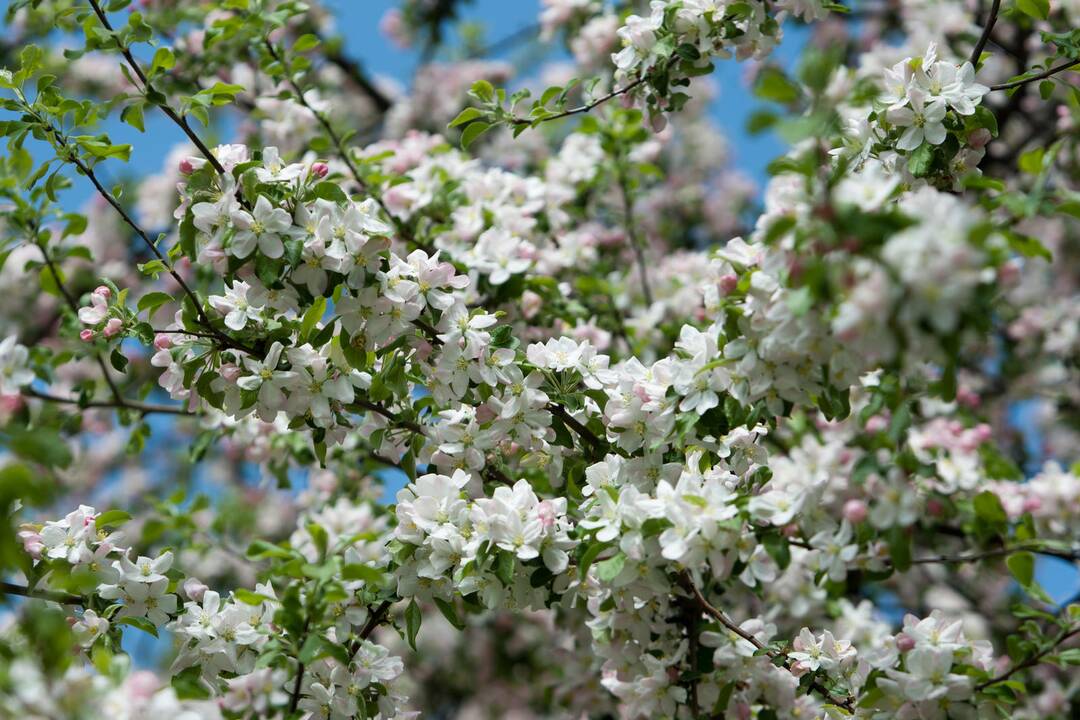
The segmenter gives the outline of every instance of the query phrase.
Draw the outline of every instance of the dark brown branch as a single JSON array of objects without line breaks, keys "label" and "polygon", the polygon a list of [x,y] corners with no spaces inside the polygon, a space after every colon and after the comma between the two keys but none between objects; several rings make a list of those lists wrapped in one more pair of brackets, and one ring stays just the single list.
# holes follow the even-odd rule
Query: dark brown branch
[{"label": "dark brown branch", "polygon": [[[38,247],[51,274],[56,285],[72,312],[77,316],[79,311],[79,306],[77,301],[63,283],[61,276],[44,243],[38,239],[37,234],[38,230],[36,226],[31,228],[33,235],[33,240]],[[117,404],[123,403],[124,399],[111,375],[105,362],[100,353],[94,352],[93,356],[101,371],[104,379]]]},{"label": "dark brown branch", "polygon": [[993,30],[996,23],[1000,8],[1001,0],[993,0],[990,12],[985,24],[983,31],[976,44],[970,57],[969,61],[974,67],[978,68],[978,61],[986,45],[990,39]]},{"label": "dark brown branch", "polygon": [[1072,59],[1055,66],[1035,75],[1005,83],[991,86],[989,90],[994,91],[1007,90],[1019,87],[1030,83],[1048,78],[1053,75],[1080,65],[1080,60]]},{"label": "dark brown branch", "polygon": [[403,224],[389,209],[380,195],[375,192],[364,180],[352,159],[347,147],[326,116],[312,107],[305,97],[302,88],[298,85],[288,64],[269,39],[264,39],[264,45],[272,58],[281,65],[284,78],[293,92],[298,103],[312,113],[327,134],[334,145],[338,156],[343,161],[352,177],[361,190],[373,198],[402,237],[430,253],[432,248],[417,241]]},{"label": "dark brown branch", "polygon": [[647,304],[651,307],[653,303],[653,298],[647,272],[647,263],[644,252],[644,242],[637,229],[634,219],[634,202],[630,187],[630,181],[620,158],[617,170],[617,180],[621,194],[623,205],[625,229],[634,253],[638,271],[641,277],[642,293]]},{"label": "dark brown branch", "polygon": [[122,397],[113,401],[82,401],[77,398],[70,398],[53,395],[30,388],[24,388],[21,394],[48,402],[60,404],[76,405],[83,409],[90,408],[107,408],[128,409],[144,414],[168,414],[188,416],[195,416],[199,414],[180,406],[161,405],[146,403],[126,399]]},{"label": "dark brown branch", "polygon": [[517,125],[530,125],[557,120],[583,113],[587,113],[614,98],[630,92],[646,82],[647,76],[643,76],[630,83],[612,91],[583,105],[559,112],[552,115],[537,119],[531,119],[514,116],[508,122]]},{"label": "dark brown branch", "polygon": [[974,690],[979,691],[991,686],[1005,681],[1020,671],[1036,666],[1048,655],[1054,651],[1069,638],[1080,634],[1080,625],[1076,625],[1060,634],[1051,645],[1001,674],[976,686]]},{"label": "dark brown branch", "polygon": [[[225,170],[218,160],[192,129],[185,118],[174,111],[166,103],[156,104],[163,113],[178,126],[219,174],[226,174]],[[141,81],[144,87],[144,92],[148,95],[153,89],[146,75],[128,47],[120,45],[121,52],[128,65]],[[96,0],[88,0],[103,27],[115,36],[115,32],[106,15]]]},{"label": "dark brown branch", "polygon": [[0,582],[0,594],[7,595],[11,595],[54,602],[61,604],[83,606],[86,600],[81,596],[58,592],[43,590],[38,590],[12,583],[6,582]]},{"label": "dark brown branch", "polygon": [[[679,582],[697,604],[701,611],[717,620],[727,629],[748,642],[771,658],[776,659],[783,659],[784,667],[790,670],[791,662],[784,653],[769,648],[762,643],[758,639],[735,623],[722,611],[710,604],[695,584],[687,571],[683,571],[679,577]],[[854,700],[849,697],[839,697],[835,696],[819,682],[815,680],[809,685],[811,689],[817,692],[830,703],[851,710]]]}]

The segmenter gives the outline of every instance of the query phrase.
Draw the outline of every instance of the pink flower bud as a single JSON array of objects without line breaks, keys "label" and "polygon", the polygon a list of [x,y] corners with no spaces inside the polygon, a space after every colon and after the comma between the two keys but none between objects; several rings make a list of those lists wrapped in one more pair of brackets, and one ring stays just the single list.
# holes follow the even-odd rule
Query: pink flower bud
[{"label": "pink flower bud", "polygon": [[1017,262],[1011,260],[1001,265],[997,270],[997,277],[999,282],[1007,286],[1013,286],[1017,284],[1020,279],[1020,268]]},{"label": "pink flower bud", "polygon": [[90,342],[94,340],[95,334],[93,330],[87,328],[80,331],[80,339],[85,342]]},{"label": "pink flower bud", "polygon": [[862,522],[868,517],[868,509],[867,505],[864,501],[857,499],[850,499],[843,505],[843,515],[846,520],[853,524],[857,524]]},{"label": "pink flower bud", "polygon": [[110,338],[118,334],[123,329],[123,321],[119,318],[111,318],[106,322],[103,333],[106,338]]},{"label": "pink flower bud", "polygon": [[483,423],[487,422],[495,418],[498,414],[486,403],[477,407],[476,418],[478,422]]},{"label": "pink flower bud", "polygon": [[735,291],[738,285],[738,277],[734,274],[730,273],[722,276],[719,281],[719,286],[720,290],[724,295],[728,295]]},{"label": "pink flower bud", "polygon": [[195,169],[194,166],[189,158],[185,158],[180,161],[178,167],[180,173],[185,176],[190,175],[194,172]]},{"label": "pink flower bud", "polygon": [[937,498],[931,498],[927,500],[926,507],[927,512],[932,516],[938,516],[942,515],[945,509],[943,504]]},{"label": "pink flower bud", "polygon": [[902,652],[907,652],[911,650],[915,647],[915,640],[909,636],[903,633],[897,634],[896,640],[897,648]]},{"label": "pink flower bud", "polygon": [[311,174],[318,178],[323,178],[329,173],[329,166],[324,162],[315,162],[311,167]]},{"label": "pink flower bud", "polygon": [[981,399],[977,393],[966,387],[960,387],[957,391],[957,401],[963,406],[971,408],[976,408],[980,405]]},{"label": "pink flower bud", "polygon": [[1024,512],[1036,512],[1042,508],[1042,499],[1036,496],[1028,496],[1024,501],[1022,506]]},{"label": "pink flower bud", "polygon": [[40,560],[45,549],[42,539],[39,533],[29,530],[17,532],[17,536],[23,547],[24,551],[28,554],[35,560]]},{"label": "pink flower bud", "polygon": [[191,600],[195,602],[202,602],[204,596],[209,588],[195,577],[189,577],[183,582],[182,589],[185,595]]},{"label": "pink flower bud", "polygon": [[109,287],[103,285],[96,287],[92,294],[100,296],[106,300],[110,299],[111,295],[111,291]]},{"label": "pink flower bud", "polygon": [[165,334],[157,334],[154,339],[154,347],[158,350],[163,350],[171,348],[174,343],[171,335]]},{"label": "pink flower bud", "polygon": [[990,131],[985,128],[980,128],[968,134],[968,145],[975,149],[984,147],[992,138]]},{"label": "pink flower bud", "polygon": [[865,427],[866,431],[870,433],[877,433],[885,430],[888,426],[888,421],[883,415],[875,415],[868,418]]},{"label": "pink flower bud", "polygon": [[552,528],[555,524],[556,516],[554,505],[549,500],[544,500],[539,503],[537,507],[537,514],[542,526],[546,529]]},{"label": "pink flower bud", "polygon": [[543,306],[543,300],[540,295],[530,290],[527,290],[522,293],[521,302],[522,315],[527,319],[533,319]]},{"label": "pink flower bud", "polygon": [[241,370],[237,365],[230,363],[226,363],[221,366],[220,371],[220,375],[227,381],[234,384],[241,374]]}]

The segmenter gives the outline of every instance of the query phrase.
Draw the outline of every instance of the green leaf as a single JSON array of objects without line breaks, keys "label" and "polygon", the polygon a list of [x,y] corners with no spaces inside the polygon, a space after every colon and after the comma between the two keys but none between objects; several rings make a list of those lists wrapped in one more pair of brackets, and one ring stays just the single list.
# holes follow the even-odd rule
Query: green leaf
[{"label": "green leaf", "polygon": [[589,568],[598,556],[606,548],[610,545],[606,543],[596,542],[587,547],[580,559],[578,565],[579,575],[583,580],[586,576]]},{"label": "green leaf", "polygon": [[467,149],[471,144],[491,127],[489,123],[482,121],[476,121],[466,127],[462,133],[461,140],[461,145],[463,149]]},{"label": "green leaf", "polygon": [[300,333],[301,343],[306,342],[311,332],[322,318],[325,312],[327,302],[325,297],[320,297],[315,300],[310,308],[305,313],[301,322]]},{"label": "green leaf", "polygon": [[911,535],[906,528],[895,526],[888,530],[886,537],[893,567],[900,572],[906,572],[912,565],[912,550]]},{"label": "green leaf", "polygon": [[458,615],[455,605],[450,602],[437,597],[433,599],[442,614],[452,626],[459,630],[463,630],[466,626],[464,622]]},{"label": "green leaf", "polygon": [[1049,0],[1017,0],[1016,7],[1025,14],[1033,18],[1040,20],[1044,20],[1048,19],[1050,8]]},{"label": "green leaf", "polygon": [[66,442],[56,431],[49,428],[39,427],[33,430],[19,431],[13,434],[9,441],[9,449],[20,457],[48,467],[56,467],[65,468],[69,466],[72,460],[72,454]]},{"label": "green leaf", "polygon": [[247,548],[246,555],[249,559],[262,559],[266,558],[289,559],[293,558],[292,553],[286,549],[263,540],[256,540]]},{"label": "green leaf", "polygon": [[383,572],[369,566],[361,564],[346,564],[342,569],[341,576],[343,580],[350,581],[362,581],[370,585],[381,586],[384,580],[384,576]]},{"label": "green leaf", "polygon": [[509,586],[513,584],[516,561],[515,555],[511,551],[500,550],[497,557],[495,571],[497,576],[504,586]]},{"label": "green leaf", "polygon": [[245,604],[254,606],[258,606],[267,601],[272,601],[275,599],[266,595],[258,593],[243,588],[233,589],[233,597]]},{"label": "green leaf", "polygon": [[140,298],[137,304],[137,308],[139,312],[147,312],[148,319],[153,317],[154,312],[165,304],[174,300],[173,296],[164,292],[150,292]]},{"label": "green leaf", "polygon": [[167,71],[172,69],[175,65],[175,58],[170,48],[166,47],[159,47],[155,52],[152,61],[150,71],[150,77],[156,74],[160,71]]},{"label": "green leaf", "polygon": [[1022,586],[1026,587],[1030,586],[1034,579],[1035,556],[1029,552],[1018,552],[1008,556],[1006,560],[1006,564],[1011,573]]},{"label": "green leaf", "polygon": [[801,88],[781,70],[772,66],[767,66],[760,74],[754,89],[755,96],[767,100],[783,104],[789,104],[798,100],[802,93]]},{"label": "green leaf", "polygon": [[316,47],[320,44],[320,40],[315,34],[307,33],[298,38],[292,45],[291,50],[294,53],[303,53]]},{"label": "green leaf", "polygon": [[494,98],[494,89],[491,83],[486,80],[478,80],[471,86],[470,93],[479,100],[486,103],[490,103]]},{"label": "green leaf", "polygon": [[908,167],[909,171],[916,177],[925,177],[929,174],[933,159],[933,146],[925,142],[909,155]]},{"label": "green leaf", "polygon": [[998,525],[1007,523],[1008,519],[1007,515],[997,495],[990,491],[984,491],[975,496],[973,503],[976,516],[979,520],[991,524]]},{"label": "green leaf", "polygon": [[413,651],[416,651],[416,637],[421,626],[422,618],[421,611],[414,597],[407,608],[405,613],[406,623],[406,634],[409,644]]},{"label": "green leaf", "polygon": [[474,107],[467,107],[460,112],[449,124],[448,127],[455,127],[466,124],[484,116],[484,113],[480,110]]},{"label": "green leaf", "polygon": [[117,509],[113,509],[102,513],[95,519],[95,527],[99,529],[122,524],[133,518],[131,514],[125,511]]},{"label": "green leaf", "polygon": [[158,637],[158,632],[156,626],[145,617],[138,617],[128,616],[115,621],[117,624],[128,625],[134,627],[155,637]]},{"label": "green leaf", "polygon": [[1044,162],[1046,155],[1045,148],[1039,147],[1023,153],[1017,161],[1018,167],[1023,172],[1034,175],[1038,174],[1043,170]]},{"label": "green leaf", "polygon": [[[43,266],[39,272],[39,284],[42,291],[48,294],[58,297],[62,297],[59,284],[52,268],[48,266]],[[63,272],[60,268],[56,268],[56,273],[60,275],[60,283],[64,282],[65,278]]]},{"label": "green leaf", "polygon": [[599,580],[603,582],[610,582],[622,572],[626,561],[626,557],[624,553],[620,552],[615,555],[597,564],[596,573]]},{"label": "green leaf", "polygon": [[333,182],[328,181],[324,181],[317,184],[313,189],[313,194],[315,198],[329,200],[338,204],[343,205],[349,202],[349,197],[340,186]]}]

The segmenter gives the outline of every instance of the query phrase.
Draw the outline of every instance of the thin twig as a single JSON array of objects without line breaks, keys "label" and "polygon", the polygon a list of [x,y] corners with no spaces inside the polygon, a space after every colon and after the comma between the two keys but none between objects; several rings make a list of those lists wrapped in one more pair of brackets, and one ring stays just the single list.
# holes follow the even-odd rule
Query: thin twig
[{"label": "thin twig", "polygon": [[1001,84],[990,86],[991,91],[1009,90],[1029,83],[1047,78],[1055,74],[1072,68],[1080,65],[1080,60],[1072,59],[1032,76]]},{"label": "thin twig", "polygon": [[620,160],[617,170],[617,180],[620,190],[623,203],[625,229],[635,255],[636,262],[641,279],[642,290],[645,301],[651,307],[653,303],[653,298],[647,272],[647,263],[644,252],[644,242],[637,230],[634,219],[634,203],[629,184],[629,178]]},{"label": "thin twig", "polygon": [[196,416],[200,413],[179,406],[163,405],[144,403],[123,398],[113,401],[83,401],[77,398],[67,398],[39,391],[32,388],[26,388],[21,391],[23,395],[54,403],[76,405],[82,408],[119,408],[133,410],[143,414],[168,414],[188,416]]},{"label": "thin twig", "polygon": [[[679,578],[680,582],[685,590],[689,592],[701,610],[720,622],[723,626],[765,653],[769,657],[775,659],[783,659],[784,665],[789,671],[792,663],[786,654],[769,648],[762,643],[755,637],[736,624],[722,611],[710,604],[693,581],[688,572],[684,571]],[[817,692],[829,702],[833,704],[850,710],[853,705],[853,699],[849,697],[838,697],[834,695],[818,681],[814,680],[810,685],[811,689]]]},{"label": "thin twig", "polygon": [[[56,266],[46,247],[44,242],[39,241],[37,236],[38,230],[36,226],[29,228],[33,236],[33,241],[37,245],[52,276],[55,284],[73,313],[77,316],[79,311],[79,306],[77,301],[66,287]],[[110,373],[106,364],[100,353],[94,352],[93,356],[101,371],[104,379],[117,404],[123,404],[125,401]]]},{"label": "thin twig", "polygon": [[1080,625],[1076,625],[1060,634],[1050,646],[999,675],[976,686],[975,690],[980,691],[988,687],[1005,681],[1018,672],[1039,664],[1043,658],[1051,653],[1067,640],[1072,637],[1080,634]]},{"label": "thin twig", "polygon": [[[187,136],[200,152],[219,174],[225,174],[226,171],[219,161],[191,128],[185,117],[178,114],[169,107],[166,103],[156,104],[163,113],[173,121]],[[149,94],[153,89],[148,78],[130,51],[128,47],[121,45],[120,50],[127,63],[143,84],[145,93]],[[115,32],[106,15],[96,0],[88,0],[103,27],[115,36]]]},{"label": "thin twig", "polygon": [[614,98],[630,92],[646,82],[647,76],[643,76],[624,86],[616,89],[583,105],[559,112],[542,118],[532,119],[515,116],[510,118],[509,122],[516,125],[530,125],[562,119],[578,114],[587,113]]},{"label": "thin twig", "polygon": [[264,45],[272,58],[281,65],[285,79],[295,95],[298,103],[312,113],[327,134],[334,145],[338,156],[343,161],[359,188],[373,198],[402,237],[430,253],[431,247],[417,241],[403,224],[389,209],[380,195],[373,191],[363,178],[354,163],[344,141],[331,124],[325,114],[312,107],[305,97],[303,91],[295,80],[289,66],[268,38],[264,40]]},{"label": "thin twig", "polygon": [[998,16],[1001,0],[993,0],[990,12],[981,35],[978,40],[972,52],[969,62],[975,67],[977,67],[978,61],[986,45],[989,40]]}]

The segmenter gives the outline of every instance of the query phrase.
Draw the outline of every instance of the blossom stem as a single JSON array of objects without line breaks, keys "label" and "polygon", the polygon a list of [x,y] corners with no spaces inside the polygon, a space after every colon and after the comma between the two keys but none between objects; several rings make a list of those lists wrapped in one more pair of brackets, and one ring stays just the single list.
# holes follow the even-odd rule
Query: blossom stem
[{"label": "blossom stem", "polygon": [[145,231],[138,225],[110,192],[104,188],[91,167],[86,164],[69,145],[61,132],[49,122],[42,118],[27,104],[24,109],[38,122],[41,127],[55,139],[57,147],[64,152],[59,154],[62,159],[75,165],[81,173],[89,179],[99,194],[117,213],[121,218],[143,241],[186,295],[190,298],[195,309],[199,323],[213,333],[215,337],[227,347],[241,350],[250,354],[258,354],[255,350],[245,346],[215,328],[206,314],[198,297],[176,270]]},{"label": "blossom stem", "polygon": [[1058,549],[1035,543],[1017,545],[958,555],[948,555],[932,556],[913,559],[911,564],[946,564],[972,562],[988,559],[1003,557],[1020,552],[1029,552],[1058,557],[1069,560],[1075,560],[1080,559],[1080,549],[1072,550]]}]

